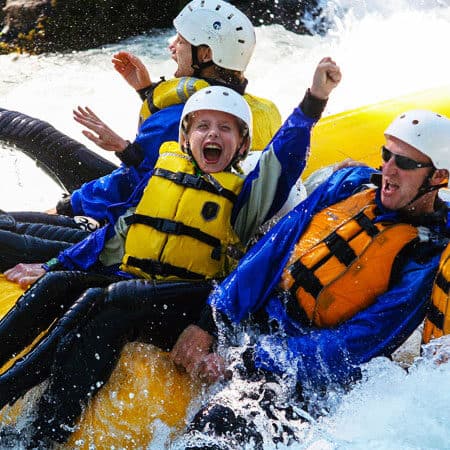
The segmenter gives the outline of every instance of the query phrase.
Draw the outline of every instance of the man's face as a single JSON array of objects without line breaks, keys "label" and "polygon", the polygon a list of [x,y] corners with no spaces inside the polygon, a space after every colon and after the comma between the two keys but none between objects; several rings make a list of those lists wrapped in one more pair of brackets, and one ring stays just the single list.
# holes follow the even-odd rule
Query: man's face
[{"label": "man's face", "polygon": [[[238,148],[242,141],[237,118],[230,114],[223,112],[211,110],[202,110],[191,114],[188,134],[188,138],[192,154],[200,169],[206,173],[213,173],[222,171],[228,167],[232,161]],[[244,146],[240,151],[244,151]]]},{"label": "man's face", "polygon": [[179,34],[177,34],[173,41],[169,45],[169,50],[171,54],[171,58],[177,63],[177,68],[174,74],[175,77],[192,76],[193,72],[192,65],[192,55],[191,44],[187,41]]},{"label": "man's face", "polygon": [[384,162],[382,168],[382,176],[381,199],[383,205],[387,208],[393,210],[409,210],[414,209],[416,214],[424,212],[429,212],[429,204],[426,204],[425,198],[420,198],[412,204],[409,204],[417,194],[424,181],[433,169],[429,167],[418,168],[411,170],[405,170],[398,167],[395,161],[395,155],[400,155],[411,159],[419,163],[430,163],[431,161],[427,156],[408,144],[395,138],[387,136],[385,147],[393,154],[389,160]]}]

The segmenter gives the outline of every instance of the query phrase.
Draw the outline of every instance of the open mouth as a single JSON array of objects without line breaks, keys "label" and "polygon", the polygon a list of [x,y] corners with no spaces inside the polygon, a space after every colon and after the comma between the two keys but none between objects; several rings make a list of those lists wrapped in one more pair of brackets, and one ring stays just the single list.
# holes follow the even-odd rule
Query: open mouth
[{"label": "open mouth", "polygon": [[212,164],[216,163],[219,161],[222,150],[222,149],[219,145],[213,144],[207,144],[203,149],[203,155],[204,159],[207,163]]},{"label": "open mouth", "polygon": [[399,189],[399,185],[393,183],[388,181],[385,181],[383,187],[383,189],[384,193],[389,194],[393,193],[394,192]]}]

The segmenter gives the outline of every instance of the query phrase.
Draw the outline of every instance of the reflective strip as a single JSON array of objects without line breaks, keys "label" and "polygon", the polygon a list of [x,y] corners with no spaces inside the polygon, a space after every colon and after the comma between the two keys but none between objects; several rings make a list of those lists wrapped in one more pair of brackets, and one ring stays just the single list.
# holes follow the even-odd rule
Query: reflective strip
[{"label": "reflective strip", "polygon": [[185,87],[188,83],[190,78],[188,77],[182,77],[177,85],[176,89],[177,95],[182,103],[186,103],[186,102],[190,95],[191,95],[196,91],[194,90],[191,94],[187,95],[185,93]]}]

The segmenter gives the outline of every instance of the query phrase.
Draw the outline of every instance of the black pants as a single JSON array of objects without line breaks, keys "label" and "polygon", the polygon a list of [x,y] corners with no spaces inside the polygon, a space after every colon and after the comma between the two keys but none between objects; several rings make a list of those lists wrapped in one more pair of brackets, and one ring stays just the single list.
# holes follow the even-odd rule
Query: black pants
[{"label": "black pants", "polygon": [[80,229],[80,224],[70,217],[36,212],[17,212],[13,213],[0,213],[0,273],[20,263],[32,263],[45,262],[56,256],[63,250],[80,241],[89,235],[89,231]]},{"label": "black pants", "polygon": [[49,439],[63,443],[70,434],[63,425],[73,426],[81,413],[82,406],[90,396],[94,395],[102,384],[108,380],[120,356],[123,347],[127,342],[137,340],[151,343],[165,350],[170,350],[185,327],[198,320],[201,311],[212,288],[209,282],[167,282],[159,283],[142,280],[127,280],[112,284],[107,288],[93,288],[84,292],[41,342],[20,361],[0,377],[0,406],[13,401],[33,386],[50,377],[49,385],[38,404],[37,415],[32,427],[35,432],[33,439],[34,446],[42,440]]}]

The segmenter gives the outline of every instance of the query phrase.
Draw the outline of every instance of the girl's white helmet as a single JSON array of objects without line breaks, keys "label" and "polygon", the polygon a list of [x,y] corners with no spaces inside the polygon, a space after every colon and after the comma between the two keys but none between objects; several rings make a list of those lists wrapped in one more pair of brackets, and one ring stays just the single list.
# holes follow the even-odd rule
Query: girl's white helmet
[{"label": "girl's white helmet", "polygon": [[431,159],[435,168],[442,169],[450,169],[450,119],[438,113],[427,110],[410,110],[397,117],[388,127],[385,131],[385,135],[394,137],[410,145],[426,155]]},{"label": "girl's white helmet", "polygon": [[211,48],[213,61],[216,65],[226,69],[241,71],[245,70],[252,55],[256,41],[254,28],[250,21],[242,12],[232,5],[222,0],[192,0],[183,9],[173,21],[174,26],[178,33],[193,46],[206,45]]},{"label": "girl's white helmet", "polygon": [[191,113],[202,110],[214,110],[228,113],[238,118],[247,126],[249,139],[251,146],[252,130],[252,114],[249,106],[244,97],[228,87],[218,86],[209,86],[198,91],[188,99],[183,109],[180,122],[179,135],[180,141],[182,135],[185,119]]}]

